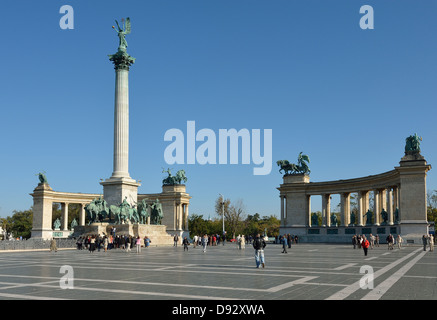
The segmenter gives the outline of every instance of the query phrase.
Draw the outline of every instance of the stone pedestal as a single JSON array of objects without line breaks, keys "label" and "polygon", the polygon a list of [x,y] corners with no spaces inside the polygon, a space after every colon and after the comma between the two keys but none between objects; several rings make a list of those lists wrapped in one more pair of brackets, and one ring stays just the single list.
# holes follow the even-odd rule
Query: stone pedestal
[{"label": "stone pedestal", "polygon": [[431,165],[427,164],[424,158],[419,154],[414,155],[410,154],[406,154],[400,162],[400,166],[396,168],[400,175],[400,185],[401,185],[399,198],[400,206],[399,214],[400,218],[400,233],[404,240],[410,243],[420,244],[423,234],[428,234],[426,187],[426,179],[427,171],[431,170]]},{"label": "stone pedestal", "polygon": [[[285,206],[284,223],[280,228],[280,234],[288,233],[299,236],[306,234],[306,229],[309,225],[309,223],[311,208],[310,198],[305,191],[305,185],[309,183],[310,177],[305,174],[293,174],[283,176],[283,185],[293,184],[293,192],[289,192],[285,191],[285,196],[286,202]],[[298,185],[302,186],[301,191]]]},{"label": "stone pedestal", "polygon": [[53,190],[48,184],[44,183],[40,183],[34,190],[32,195],[33,197],[33,227],[31,231],[31,238],[48,239],[52,239],[53,235],[52,224],[52,206]]},{"label": "stone pedestal", "polygon": [[141,184],[136,181],[128,178],[110,178],[100,183],[103,187],[103,198],[107,201],[109,205],[114,205],[118,206],[126,198],[128,203],[132,206],[132,205],[136,205],[138,201],[137,197],[138,193],[138,188]]}]

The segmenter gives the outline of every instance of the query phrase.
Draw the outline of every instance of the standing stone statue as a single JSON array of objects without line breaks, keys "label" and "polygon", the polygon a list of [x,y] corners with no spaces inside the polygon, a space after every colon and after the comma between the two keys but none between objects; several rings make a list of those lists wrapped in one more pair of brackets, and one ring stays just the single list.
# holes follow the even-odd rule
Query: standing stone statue
[{"label": "standing stone statue", "polygon": [[70,226],[71,230],[74,230],[75,227],[78,226],[78,223],[76,219],[74,218],[72,221]]},{"label": "standing stone statue", "polygon": [[53,226],[55,230],[59,230],[61,225],[61,222],[59,218],[57,218],[54,222]]},{"label": "standing stone statue", "polygon": [[383,220],[384,221],[380,224],[382,225],[386,225],[388,220],[388,215],[387,211],[385,211],[384,207],[381,212],[381,216]]},{"label": "standing stone statue", "polygon": [[372,223],[372,219],[373,213],[369,210],[368,210],[365,215],[366,217],[366,225],[371,225]]},{"label": "standing stone statue", "polygon": [[350,225],[354,225],[356,221],[355,221],[356,219],[355,214],[352,210],[350,213]]}]

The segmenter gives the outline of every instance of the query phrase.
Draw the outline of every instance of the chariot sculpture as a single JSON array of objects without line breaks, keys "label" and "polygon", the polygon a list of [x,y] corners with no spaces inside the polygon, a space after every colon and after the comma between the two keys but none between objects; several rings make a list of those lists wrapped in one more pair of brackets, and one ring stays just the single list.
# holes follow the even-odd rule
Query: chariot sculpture
[{"label": "chariot sculpture", "polygon": [[301,152],[300,152],[298,157],[298,161],[297,164],[290,163],[288,160],[279,160],[278,159],[277,164],[280,168],[278,173],[282,173],[283,170],[285,175],[296,174],[310,174],[310,170],[308,164],[310,161],[309,157]]}]

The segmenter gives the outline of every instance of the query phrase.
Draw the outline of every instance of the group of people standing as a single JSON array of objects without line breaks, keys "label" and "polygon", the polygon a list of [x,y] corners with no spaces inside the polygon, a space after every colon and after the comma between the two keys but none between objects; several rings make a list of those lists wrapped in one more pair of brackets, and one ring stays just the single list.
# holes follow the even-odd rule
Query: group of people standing
[{"label": "group of people standing", "polygon": [[130,235],[118,235],[114,236],[111,234],[108,236],[95,235],[83,236],[79,237],[76,243],[78,250],[87,249],[92,253],[97,250],[99,252],[102,248],[106,252],[111,249],[121,249],[130,252],[134,247],[137,253],[141,253],[141,249],[143,242],[145,248],[149,247],[151,241],[146,235],[143,240],[139,236],[135,237]]},{"label": "group of people standing", "polygon": [[434,248],[434,235],[432,234],[428,234],[430,235],[423,235],[422,237],[423,249],[425,252],[428,245],[429,247],[429,251],[431,251],[432,252]]}]

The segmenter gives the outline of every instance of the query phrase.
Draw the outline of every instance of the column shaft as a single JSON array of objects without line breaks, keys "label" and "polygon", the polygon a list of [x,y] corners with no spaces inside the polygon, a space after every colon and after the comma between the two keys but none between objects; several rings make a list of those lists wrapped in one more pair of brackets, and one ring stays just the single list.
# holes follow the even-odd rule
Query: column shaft
[{"label": "column shaft", "polygon": [[61,204],[62,214],[62,230],[68,230],[68,203],[63,203]]},{"label": "column shaft", "polygon": [[115,96],[114,117],[114,147],[113,172],[112,177],[117,178],[125,177],[129,178],[128,166],[129,160],[129,89],[128,78],[129,70],[119,69],[116,72]]}]

